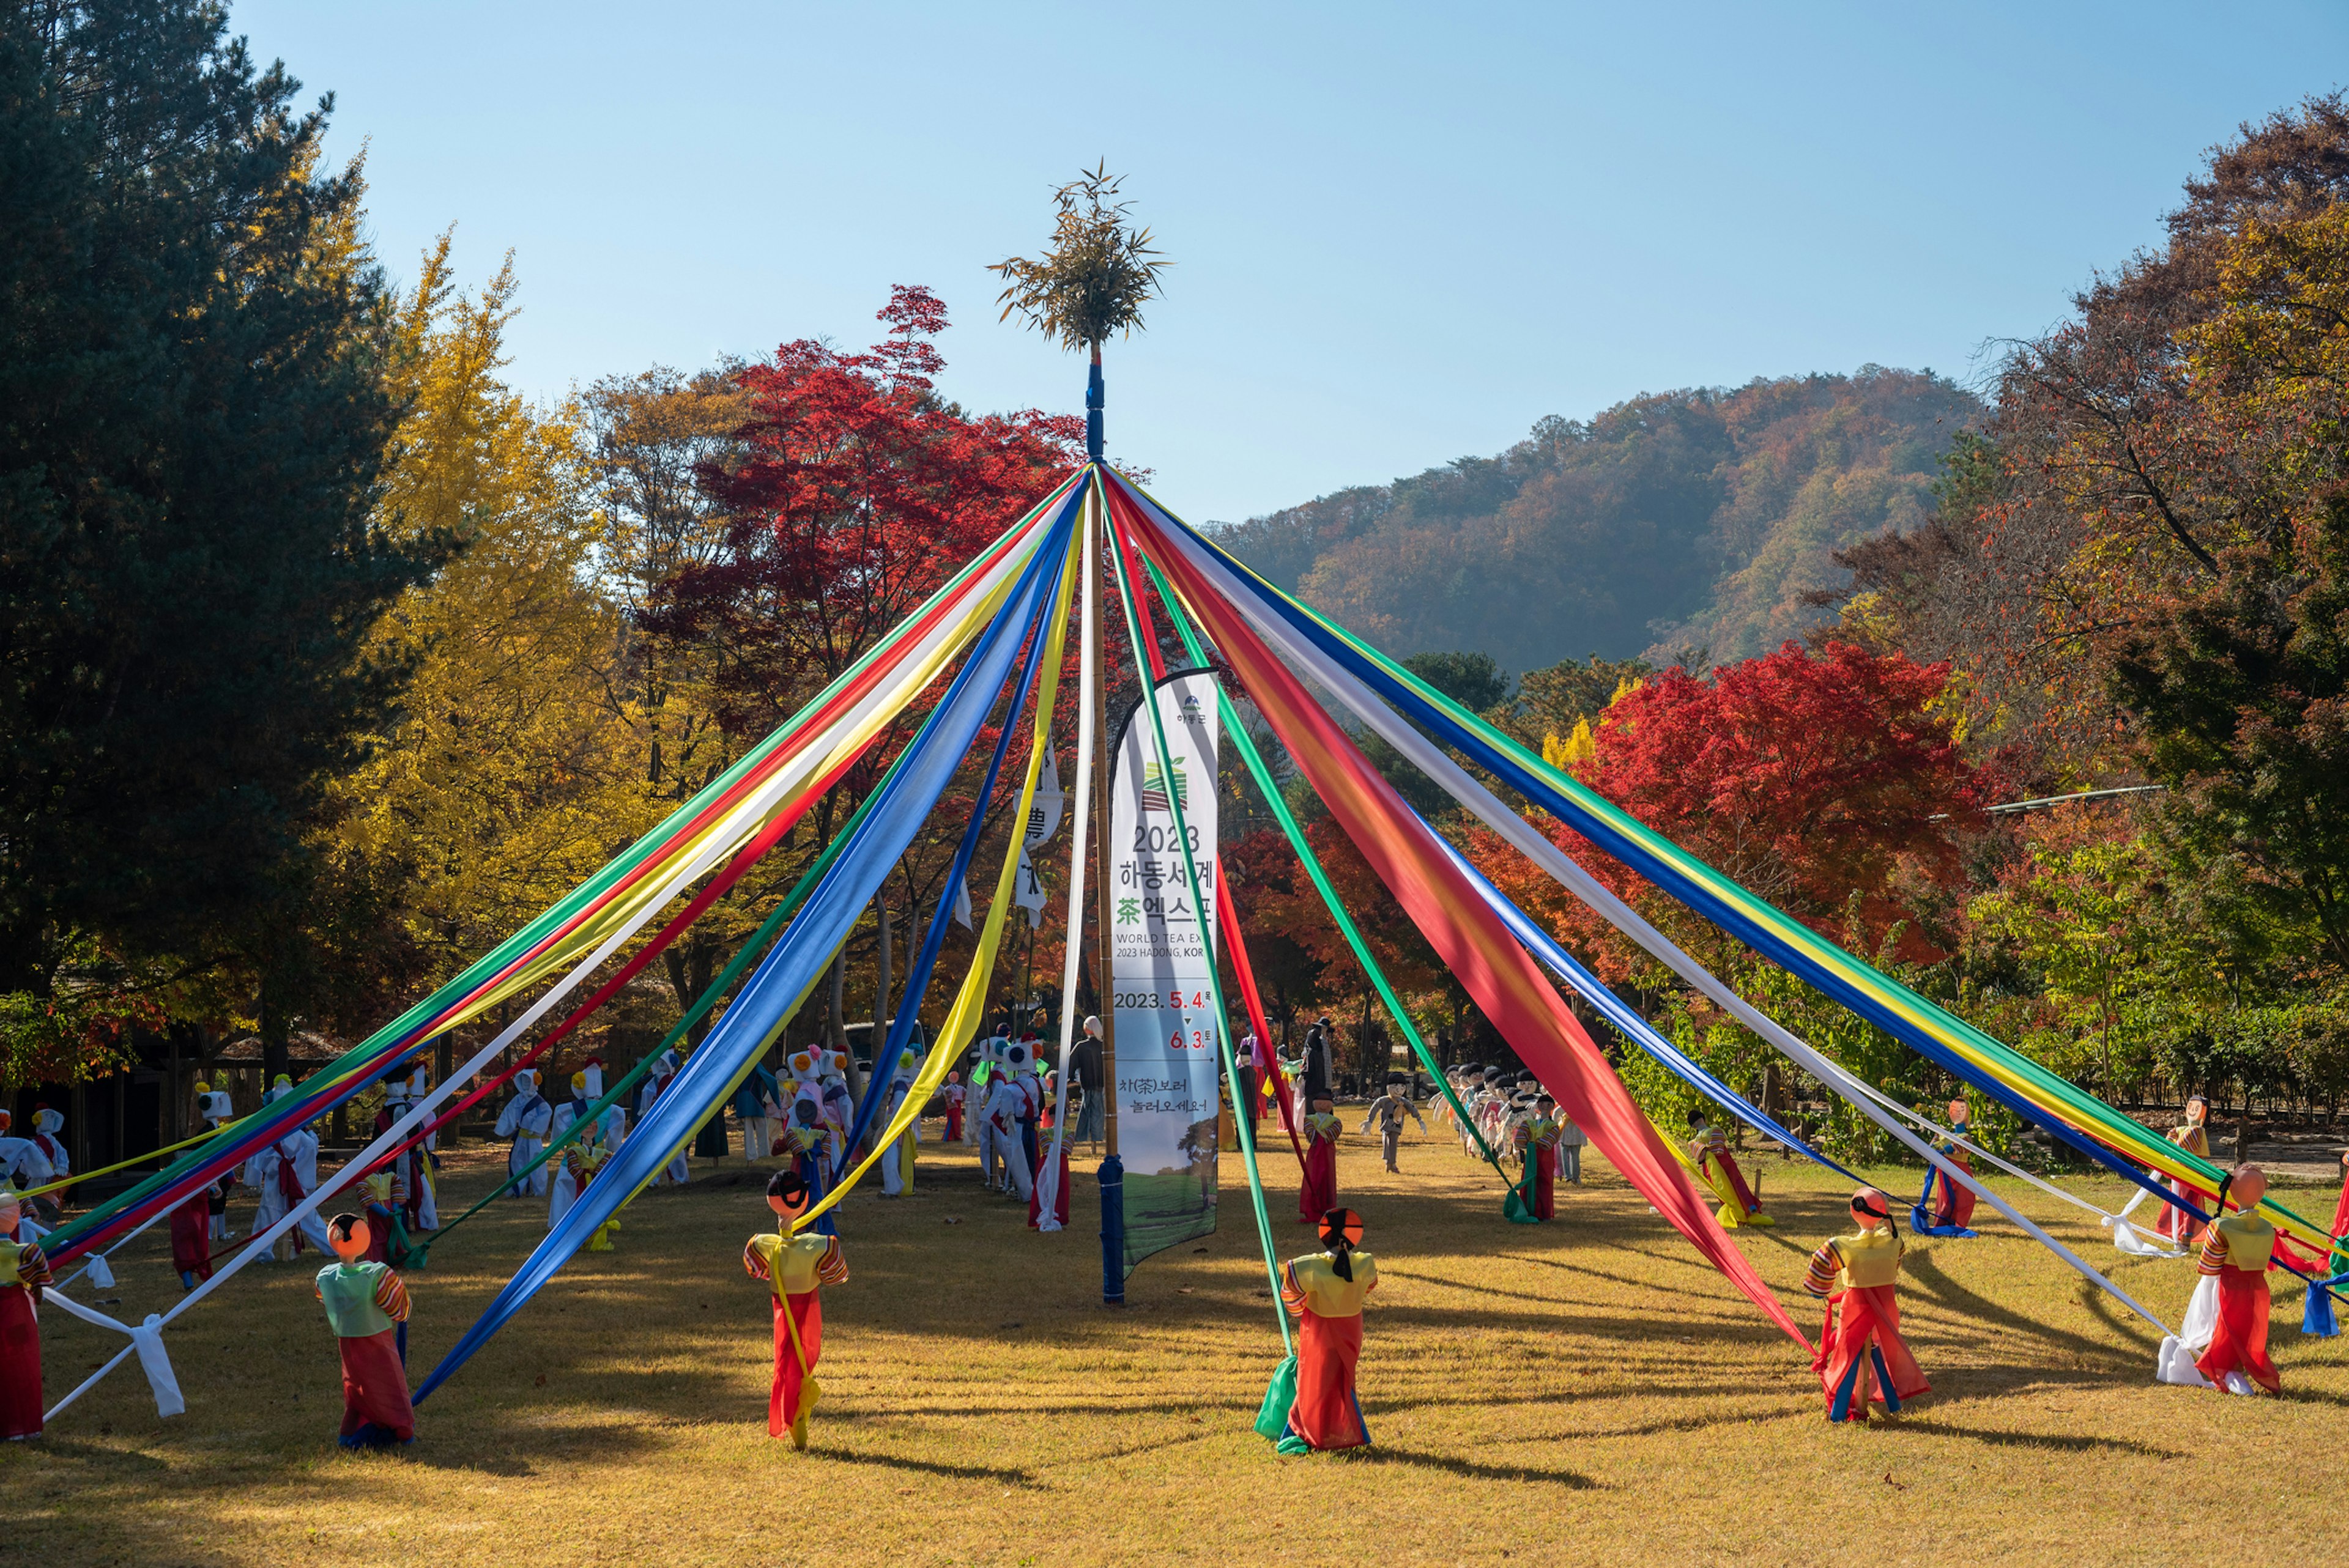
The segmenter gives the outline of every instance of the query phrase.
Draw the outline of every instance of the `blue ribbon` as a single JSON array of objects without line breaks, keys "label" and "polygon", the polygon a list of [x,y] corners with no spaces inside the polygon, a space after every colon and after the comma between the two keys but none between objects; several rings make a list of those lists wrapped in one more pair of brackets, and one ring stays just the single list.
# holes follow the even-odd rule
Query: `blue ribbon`
[{"label": "blue ribbon", "polygon": [[985,826],[986,813],[1013,736],[1037,674],[1047,638],[1045,621],[1056,596],[1049,594],[1039,603],[1029,634],[1027,652],[983,781],[915,965],[909,971],[884,1050],[875,1054],[866,1092],[856,1108],[854,1122],[832,1169],[832,1181],[837,1184],[884,1106],[890,1102],[895,1063],[908,1045],[949,923],[957,891],[964,882]]}]

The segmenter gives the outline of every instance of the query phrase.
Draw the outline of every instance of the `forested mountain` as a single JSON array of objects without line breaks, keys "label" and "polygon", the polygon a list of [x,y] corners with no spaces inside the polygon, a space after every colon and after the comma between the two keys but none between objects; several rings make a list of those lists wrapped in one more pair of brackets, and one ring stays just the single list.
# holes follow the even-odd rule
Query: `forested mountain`
[{"label": "forested mountain", "polygon": [[1822,618],[1802,595],[1849,581],[1832,551],[1889,528],[1911,531],[1931,509],[1930,488],[1954,434],[1982,411],[1974,397],[1944,378],[1870,366],[1854,375],[1757,379],[1735,390],[1702,389],[1639,397],[1582,422],[1546,418],[1525,441],[1495,458],[1469,458],[1388,485],[1354,488],[1222,530],[1223,541],[1254,568],[1397,654],[1454,649],[1486,652],[1514,674],[1590,653],[1664,662],[1699,646],[1719,661],[1761,654]]}]

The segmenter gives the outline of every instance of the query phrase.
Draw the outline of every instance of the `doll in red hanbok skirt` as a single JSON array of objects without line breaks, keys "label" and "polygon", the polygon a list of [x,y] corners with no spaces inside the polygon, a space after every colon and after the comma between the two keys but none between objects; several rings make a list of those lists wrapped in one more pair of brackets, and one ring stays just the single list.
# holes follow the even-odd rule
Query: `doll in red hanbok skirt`
[{"label": "doll in red hanbok skirt", "polygon": [[[1972,1188],[1941,1171],[1938,1182],[1939,1193],[1932,1215],[1933,1223],[1939,1228],[1969,1228],[1977,1199]],[[1940,1140],[1937,1149],[1951,1164],[1971,1175],[1973,1170],[1965,1148],[1953,1140],[1970,1131],[1970,1109],[1964,1100],[1950,1101],[1949,1109],[1953,1137]]]},{"label": "doll in red hanbok skirt", "polygon": [[769,1284],[773,1315],[773,1378],[771,1388],[769,1428],[771,1439],[789,1435],[796,1449],[806,1449],[809,1418],[821,1393],[812,1374],[822,1352],[823,1325],[820,1285],[843,1284],[849,1276],[839,1238],[812,1229],[792,1235],[789,1226],[812,1202],[810,1186],[794,1170],[777,1172],[768,1183],[767,1201],[779,1221],[778,1231],[751,1237],[742,1256],[748,1274]]},{"label": "doll in red hanbok skirt", "polygon": [[[2238,1165],[2221,1182],[2214,1202],[2214,1221],[2204,1229],[2198,1262],[2198,1298],[2215,1290],[2215,1314],[2207,1347],[2194,1360],[2195,1369],[2212,1386],[2240,1393],[2281,1393],[2281,1377],[2268,1352],[2271,1302],[2267,1274],[2276,1251],[2277,1229],[2256,1211],[2268,1187],[2263,1171],[2254,1164]],[[2241,1212],[2225,1212],[2230,1195]],[[2201,1315],[2189,1307],[2189,1323]]]},{"label": "doll in red hanbok skirt", "polygon": [[52,1274],[39,1244],[16,1240],[22,1217],[19,1201],[14,1191],[0,1183],[0,1439],[19,1440],[41,1435],[45,1409],[39,1334],[34,1302],[39,1289],[51,1283]]},{"label": "doll in red hanbok skirt", "polygon": [[[2207,1160],[2210,1154],[2207,1128],[2209,1107],[2207,1099],[2196,1094],[2187,1100],[2184,1121],[2168,1134],[2169,1140],[2186,1151]],[[2182,1208],[2173,1203],[2164,1203],[2155,1233],[2173,1246],[2183,1246],[2196,1238],[2199,1223]],[[2207,1213],[2216,1213],[2210,1191],[2178,1179],[2170,1179],[2166,1184],[2190,1204]]]},{"label": "doll in red hanbok skirt", "polygon": [[1322,1097],[1312,1101],[1313,1110],[1304,1118],[1299,1130],[1305,1139],[1305,1155],[1299,1201],[1300,1222],[1319,1224],[1325,1214],[1337,1207],[1337,1151],[1342,1126],[1333,1110],[1333,1101]]},{"label": "doll in red hanbok skirt", "polygon": [[1535,1117],[1527,1129],[1527,1157],[1534,1168],[1534,1212],[1537,1219],[1548,1222],[1556,1218],[1555,1193],[1563,1128],[1556,1118],[1556,1101],[1546,1093],[1537,1098]]},{"label": "doll in red hanbok skirt", "polygon": [[213,1189],[208,1183],[171,1212],[170,1233],[173,1268],[179,1273],[184,1291],[192,1291],[200,1282],[212,1278],[212,1271],[210,1249],[210,1201]]},{"label": "doll in red hanbok skirt", "polygon": [[1858,1228],[1855,1234],[1833,1238],[1815,1252],[1804,1288],[1826,1301],[1826,1316],[1813,1369],[1821,1378],[1830,1421],[1866,1421],[1871,1401],[1896,1414],[1906,1401],[1931,1390],[1900,1336],[1895,1286],[1904,1249],[1885,1195],[1872,1187],[1856,1191],[1849,1206]]},{"label": "doll in red hanbok skirt", "polygon": [[410,1303],[401,1276],[388,1264],[367,1260],[373,1238],[368,1220],[359,1214],[341,1213],[329,1222],[326,1233],[340,1262],[319,1271],[315,1290],[339,1344],[345,1408],[337,1442],[345,1448],[370,1448],[413,1441],[415,1422],[400,1343],[400,1329],[409,1315]]},{"label": "doll in red hanbok skirt", "polygon": [[1319,1232],[1325,1251],[1288,1262],[1282,1274],[1281,1295],[1286,1311],[1298,1320],[1296,1393],[1279,1449],[1284,1454],[1360,1447],[1370,1443],[1356,1389],[1356,1373],[1362,1346],[1362,1305],[1378,1282],[1374,1258],[1357,1249],[1364,1230],[1361,1217],[1351,1211],[1332,1209],[1322,1216]]}]

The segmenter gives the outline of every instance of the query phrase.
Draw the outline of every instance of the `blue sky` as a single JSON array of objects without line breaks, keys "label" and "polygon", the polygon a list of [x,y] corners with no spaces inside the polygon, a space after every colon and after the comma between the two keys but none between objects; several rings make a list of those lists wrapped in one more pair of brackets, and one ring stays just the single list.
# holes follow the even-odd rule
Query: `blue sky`
[{"label": "blue sky", "polygon": [[2059,320],[2075,286],[2148,242],[2203,150],[2249,119],[2349,80],[2349,7],[2328,5],[1225,6],[500,4],[242,0],[232,24],[317,92],[336,92],[335,152],[367,146],[375,242],[399,278],[435,233],[455,223],[463,275],[478,280],[511,248],[523,282],[511,376],[537,396],[658,362],[687,368],[807,335],[864,346],[892,283],[927,284],[953,310],[942,389],[974,408],[1081,407],[1082,367],[997,316],[988,263],[1040,246],[1052,186],[1104,156],[1177,263],[1145,336],[1108,349],[1112,457],[1155,468],[1161,497],[1193,520],[1234,519],[1510,444],[1543,414],[1583,417],[1635,393],[1878,363],[1974,377],[1987,346]]}]

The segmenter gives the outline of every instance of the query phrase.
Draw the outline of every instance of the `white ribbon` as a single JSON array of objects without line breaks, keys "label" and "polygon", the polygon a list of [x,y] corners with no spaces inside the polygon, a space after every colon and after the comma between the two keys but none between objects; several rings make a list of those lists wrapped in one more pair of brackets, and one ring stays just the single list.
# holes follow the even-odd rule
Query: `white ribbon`
[{"label": "white ribbon", "polygon": [[[1096,502],[1087,502],[1080,559],[1086,563],[1081,604],[1081,668],[1075,799],[1061,1024],[1052,1143],[1038,1181],[1038,1231],[1053,1233],[1065,1229],[1057,1219],[1061,1155],[1067,1130],[1067,1099],[1076,1010],[1074,1006],[1084,904],[1096,681],[1094,583],[1099,573],[1095,528]],[[1104,932],[1101,1006],[1106,1010],[1112,1004]],[[1058,791],[1056,767],[1052,771],[1056,798]],[[1060,804],[1054,801],[1054,826]],[[1101,1092],[1112,1091],[1105,1082]]]},{"label": "white ribbon", "polygon": [[51,1418],[130,1353],[136,1353],[148,1377],[160,1417],[169,1418],[182,1414],[186,1405],[160,1336],[163,1318],[150,1313],[134,1328],[70,1299],[52,1286],[43,1289],[43,1299],[80,1320],[129,1336],[131,1345],[67,1397],[44,1419]]},{"label": "white ribbon", "polygon": [[[775,808],[825,763],[870,738],[859,739],[862,722],[875,711],[893,711],[926,685],[949,653],[965,640],[961,623],[948,616],[926,634],[909,660],[901,660],[889,683],[805,738],[764,782],[729,810],[702,840],[702,847],[668,874],[654,894],[637,904],[608,938],[480,1052],[409,1105],[409,1109],[361,1152],[300,1201],[224,1266],[178,1302],[152,1326],[159,1330],[193,1305],[352,1182],[379,1157],[400,1145],[457,1088],[482,1069],[602,965],[679,892],[751,836]],[[981,599],[1026,563],[1024,552],[1015,548],[970,587]],[[69,1394],[47,1414],[51,1419],[120,1362],[128,1349]]]}]

